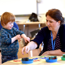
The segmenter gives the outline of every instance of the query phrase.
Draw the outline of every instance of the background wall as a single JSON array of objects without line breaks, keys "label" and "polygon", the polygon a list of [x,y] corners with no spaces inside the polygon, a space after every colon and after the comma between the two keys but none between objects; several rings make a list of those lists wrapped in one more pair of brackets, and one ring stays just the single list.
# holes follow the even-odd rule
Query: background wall
[{"label": "background wall", "polygon": [[64,14],[62,15],[65,15],[65,0],[41,0],[40,4],[39,2],[38,5],[38,13],[41,14],[46,13],[49,9],[56,8],[60,10],[62,10],[60,11]]},{"label": "background wall", "polygon": [[37,13],[36,12],[36,0],[0,0],[0,16],[3,12],[7,11],[13,13],[15,15],[28,15],[32,13],[33,12]]},{"label": "background wall", "polygon": [[[15,15],[28,15],[32,13],[33,12],[41,14],[45,14],[48,10],[52,8],[56,8],[61,10],[64,15],[65,13],[65,0],[0,0],[0,16],[3,12],[7,11],[13,13]],[[38,3],[38,1],[39,1],[39,2]],[[38,11],[37,12],[37,10],[38,10]]]}]

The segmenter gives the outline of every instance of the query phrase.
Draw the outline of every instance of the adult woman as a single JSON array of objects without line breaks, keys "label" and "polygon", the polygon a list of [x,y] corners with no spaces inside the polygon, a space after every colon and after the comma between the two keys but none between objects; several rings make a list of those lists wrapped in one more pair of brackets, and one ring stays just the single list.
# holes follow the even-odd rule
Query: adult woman
[{"label": "adult woman", "polygon": [[24,51],[28,53],[29,50],[33,50],[33,49],[37,48],[37,45],[38,47],[43,40],[44,42],[44,47],[40,55],[63,55],[65,52],[65,39],[64,41],[65,37],[65,25],[61,24],[64,22],[64,18],[62,16],[62,12],[61,14],[60,10],[56,9],[50,9],[46,14],[46,24],[47,26],[41,29],[42,30],[38,32],[38,34],[33,41],[30,42],[27,46],[22,49],[22,55]]}]

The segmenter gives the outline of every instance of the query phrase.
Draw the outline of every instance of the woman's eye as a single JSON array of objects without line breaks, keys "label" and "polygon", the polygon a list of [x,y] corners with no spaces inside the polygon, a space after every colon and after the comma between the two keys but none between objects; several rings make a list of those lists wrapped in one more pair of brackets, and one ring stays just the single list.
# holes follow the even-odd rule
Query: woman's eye
[{"label": "woman's eye", "polygon": [[48,21],[51,23],[52,23],[52,21]]},{"label": "woman's eye", "polygon": [[45,21],[48,22],[48,20]]},{"label": "woman's eye", "polygon": [[46,22],[48,22],[52,23],[54,21],[46,20]]}]

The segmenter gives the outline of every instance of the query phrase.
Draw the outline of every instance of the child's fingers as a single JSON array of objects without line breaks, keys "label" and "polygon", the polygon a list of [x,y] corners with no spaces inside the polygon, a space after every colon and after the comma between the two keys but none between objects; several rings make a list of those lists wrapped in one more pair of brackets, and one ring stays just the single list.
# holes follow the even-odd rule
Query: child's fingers
[{"label": "child's fingers", "polygon": [[21,40],[22,39],[17,40],[20,42]]}]

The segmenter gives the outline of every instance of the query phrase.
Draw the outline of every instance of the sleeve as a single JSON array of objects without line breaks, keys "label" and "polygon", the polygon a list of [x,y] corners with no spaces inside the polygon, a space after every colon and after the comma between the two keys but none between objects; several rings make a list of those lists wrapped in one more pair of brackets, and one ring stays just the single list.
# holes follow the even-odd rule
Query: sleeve
[{"label": "sleeve", "polygon": [[61,45],[61,51],[64,52],[65,52],[65,25],[62,25],[59,30],[59,33]]},{"label": "sleeve", "polygon": [[42,28],[38,33],[34,39],[33,41],[37,43],[38,45],[39,46],[42,42],[46,36],[45,29],[46,28]]},{"label": "sleeve", "polygon": [[[63,40],[61,44],[61,51],[64,52],[65,52],[65,40]],[[63,39],[65,39],[64,37]]]},{"label": "sleeve", "polygon": [[13,30],[17,33],[15,34],[20,34],[20,35],[24,34],[24,32],[17,29],[13,27]]},{"label": "sleeve", "polygon": [[5,31],[1,31],[1,43],[7,44],[11,44],[11,39]]},{"label": "sleeve", "polygon": [[1,30],[0,32],[0,50],[1,48]]}]

